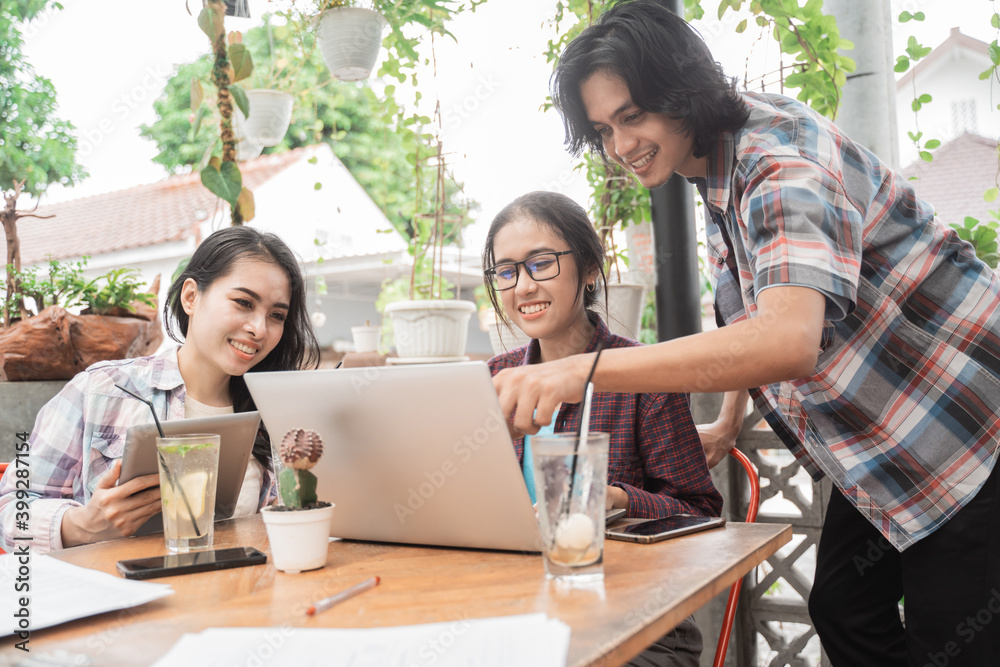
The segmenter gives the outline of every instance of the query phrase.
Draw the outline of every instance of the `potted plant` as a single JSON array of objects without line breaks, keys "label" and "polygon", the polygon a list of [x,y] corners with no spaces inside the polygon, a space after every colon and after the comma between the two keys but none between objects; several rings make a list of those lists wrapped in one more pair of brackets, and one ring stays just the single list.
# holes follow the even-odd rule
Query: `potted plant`
[{"label": "potted plant", "polygon": [[639,224],[650,220],[650,202],[648,192],[634,181],[631,176],[618,166],[608,164],[588,154],[586,163],[587,175],[592,191],[592,214],[595,226],[606,250],[607,298],[607,324],[612,333],[637,340],[640,335],[645,292],[645,285],[622,281],[621,264],[628,268],[628,256],[619,249],[615,239],[615,231],[621,232],[630,224]]},{"label": "potted plant", "polygon": [[[144,292],[134,269],[118,269],[89,281],[81,276],[87,258],[74,264],[50,260],[48,275],[40,275],[37,266],[22,270],[16,224],[18,218],[32,216],[16,211],[16,203],[24,181],[15,182],[13,192],[5,194],[6,206],[1,214],[7,234],[7,268],[0,313],[0,381],[36,380],[67,380],[97,361],[147,355],[156,350],[163,336],[156,314],[155,294],[159,285],[159,276],[154,282],[150,293]],[[67,308],[86,306],[80,314],[70,313]]]},{"label": "potted plant", "polygon": [[360,81],[368,78],[377,59],[382,42],[382,33],[387,23],[386,18],[374,8],[361,7],[350,0],[322,0],[320,6],[318,40],[323,58],[333,77],[343,81]]},{"label": "potted plant", "polygon": [[294,573],[321,568],[326,565],[330,525],[334,504],[317,500],[316,492],[317,478],[309,470],[318,462],[323,450],[322,438],[314,431],[293,428],[282,438],[275,461],[275,468],[281,467],[278,473],[279,494],[283,504],[264,508],[261,513],[267,530],[273,565],[280,571]]},{"label": "potted plant", "polygon": [[[399,358],[415,362],[463,360],[467,338],[469,321],[476,307],[471,301],[454,299],[453,285],[444,276],[445,247],[461,244],[461,228],[468,223],[467,207],[456,205],[446,193],[447,176],[442,145],[438,136],[431,147],[419,142],[414,153],[416,180],[416,200],[411,221],[412,233],[408,250],[412,258],[410,280],[386,281],[376,306],[389,316]],[[430,165],[434,174],[425,204],[426,187],[422,179],[424,167]],[[405,289],[406,298],[400,298]]]}]

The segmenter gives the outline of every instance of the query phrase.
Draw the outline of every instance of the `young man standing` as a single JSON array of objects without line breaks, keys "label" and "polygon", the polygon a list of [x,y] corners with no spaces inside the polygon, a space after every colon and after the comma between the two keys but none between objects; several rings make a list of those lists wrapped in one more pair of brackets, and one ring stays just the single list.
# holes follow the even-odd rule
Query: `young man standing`
[{"label": "young man standing", "polygon": [[[564,118],[570,152],[590,149],[623,166],[648,187],[661,186],[676,172],[696,184],[705,203],[708,244],[721,328],[652,346],[604,351],[594,377],[597,391],[657,392],[728,391],[721,417],[702,434],[710,462],[721,459],[738,434],[747,387],[773,429],[815,479],[828,475],[840,491],[831,498],[819,549],[810,613],[827,653],[835,666],[995,665],[1000,657],[1000,501],[994,468],[1000,419],[1000,283],[968,246],[938,221],[905,180],[806,106],[782,96],[737,92],[693,28],[652,0],[618,3],[567,47],[553,75],[552,98]],[[515,412],[515,427],[534,433],[559,402],[578,402],[594,355],[581,356],[502,372],[494,378],[504,410]],[[896,608],[905,595],[905,630]]]}]

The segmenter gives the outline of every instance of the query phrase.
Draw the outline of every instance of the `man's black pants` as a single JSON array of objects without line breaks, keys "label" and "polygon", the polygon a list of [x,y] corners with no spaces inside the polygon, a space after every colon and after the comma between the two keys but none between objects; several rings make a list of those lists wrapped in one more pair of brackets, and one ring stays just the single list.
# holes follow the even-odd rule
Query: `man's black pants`
[{"label": "man's black pants", "polygon": [[[977,495],[944,525],[900,554],[836,489],[831,497],[818,550],[815,580],[809,601],[810,615],[833,667],[997,667],[1000,663],[1000,493],[998,487],[997,465]],[[904,597],[905,628],[899,617],[897,603]]]}]

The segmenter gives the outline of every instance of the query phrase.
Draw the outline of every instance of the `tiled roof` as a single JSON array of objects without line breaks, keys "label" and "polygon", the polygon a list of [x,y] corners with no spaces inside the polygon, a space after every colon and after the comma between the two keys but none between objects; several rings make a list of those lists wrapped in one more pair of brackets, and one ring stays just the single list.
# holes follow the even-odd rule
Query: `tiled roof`
[{"label": "tiled roof", "polygon": [[988,203],[983,200],[984,191],[996,185],[998,174],[997,144],[995,140],[967,133],[944,144],[933,153],[933,162],[918,161],[902,169],[904,177],[917,176],[917,180],[911,181],[919,197],[927,201],[934,207],[939,218],[946,223],[962,222],[967,215],[985,221],[992,219],[987,211],[998,208],[998,202]]},{"label": "tiled roof", "polygon": [[[50,255],[55,259],[85,255],[96,256],[104,253],[186,239],[197,235],[200,223],[215,212],[219,200],[201,184],[199,174],[172,176],[158,182],[41,207],[33,213],[40,215],[55,215],[50,219],[23,218],[18,224],[22,264],[26,265],[43,261]],[[242,163],[240,167],[245,186],[253,190],[310,153],[309,146],[279,154],[267,155]]]}]

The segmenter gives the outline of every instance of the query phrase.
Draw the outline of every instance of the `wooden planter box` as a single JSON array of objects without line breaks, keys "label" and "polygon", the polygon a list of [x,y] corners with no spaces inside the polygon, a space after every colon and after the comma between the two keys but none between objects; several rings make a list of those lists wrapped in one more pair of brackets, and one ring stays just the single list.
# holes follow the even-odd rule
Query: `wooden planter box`
[{"label": "wooden planter box", "polygon": [[128,358],[153,354],[163,340],[163,334],[154,309],[147,306],[139,307],[135,316],[75,315],[58,306],[43,309],[38,315],[0,330],[0,381],[43,380],[68,380],[97,361]]}]

